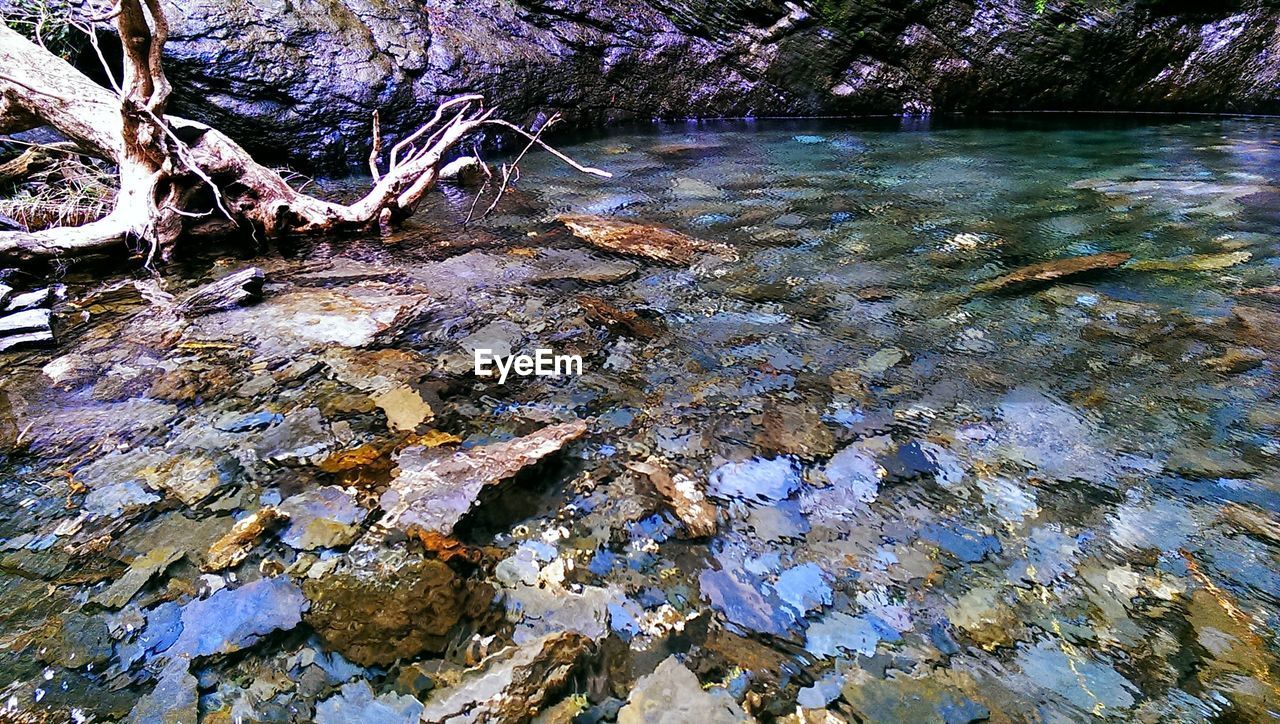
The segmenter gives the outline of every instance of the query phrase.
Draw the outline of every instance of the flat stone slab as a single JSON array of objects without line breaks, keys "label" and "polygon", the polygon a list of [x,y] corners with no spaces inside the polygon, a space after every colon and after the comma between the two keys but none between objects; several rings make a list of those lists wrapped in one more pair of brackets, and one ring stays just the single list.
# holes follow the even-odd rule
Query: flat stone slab
[{"label": "flat stone slab", "polygon": [[[41,289],[15,295],[9,298],[4,308],[5,312],[19,311],[48,306],[53,296],[51,287]],[[5,303],[4,285],[0,285],[0,305]]]},{"label": "flat stone slab", "polygon": [[17,334],[49,330],[51,322],[51,312],[47,309],[32,309],[0,317],[0,336],[9,336]]},{"label": "flat stone slab", "polygon": [[53,343],[54,339],[52,331],[47,329],[38,331],[18,334],[0,338],[0,352],[25,347],[45,346]]}]

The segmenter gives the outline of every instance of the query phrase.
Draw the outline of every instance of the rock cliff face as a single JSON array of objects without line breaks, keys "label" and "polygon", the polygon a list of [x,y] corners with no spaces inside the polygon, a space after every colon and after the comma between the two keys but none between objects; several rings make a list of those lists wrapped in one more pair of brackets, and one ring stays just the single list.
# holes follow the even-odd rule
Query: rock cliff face
[{"label": "rock cliff face", "polygon": [[1280,112],[1280,3],[1275,0],[776,0],[168,0],[173,29],[168,49],[179,111],[215,123],[256,151],[310,165],[357,163],[367,152],[371,112],[380,108],[386,132],[401,132],[441,99],[464,92],[482,92],[512,120],[537,121],[537,114],[561,111],[575,124],[587,125],[626,119],[1036,109]]}]

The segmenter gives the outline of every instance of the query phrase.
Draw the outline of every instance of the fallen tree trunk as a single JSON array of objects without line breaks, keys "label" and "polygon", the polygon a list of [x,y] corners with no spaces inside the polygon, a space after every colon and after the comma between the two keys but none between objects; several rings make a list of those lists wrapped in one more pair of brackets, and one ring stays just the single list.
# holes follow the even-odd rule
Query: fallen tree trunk
[{"label": "fallen tree trunk", "polygon": [[[0,232],[0,259],[19,261],[108,250],[132,240],[167,258],[178,239],[202,226],[230,221],[244,233],[260,240],[296,235],[385,228],[410,216],[436,181],[443,156],[467,135],[486,125],[499,125],[536,139],[515,126],[495,118],[478,95],[465,95],[442,104],[429,121],[391,148],[385,172],[379,173],[380,137],[369,165],[375,173],[373,188],[353,204],[337,204],[297,192],[275,171],[260,165],[234,141],[210,126],[164,114],[170,89],[160,59],[168,28],[157,0],[116,0],[111,13],[124,48],[124,75],[113,91],[94,83],[67,62],[0,24],[0,130],[13,131],[48,123],[84,150],[114,161],[119,169],[120,190],[114,210],[100,221],[77,227],[60,227],[37,232]],[[606,176],[607,172],[581,166],[538,140],[539,144],[583,172]]]}]

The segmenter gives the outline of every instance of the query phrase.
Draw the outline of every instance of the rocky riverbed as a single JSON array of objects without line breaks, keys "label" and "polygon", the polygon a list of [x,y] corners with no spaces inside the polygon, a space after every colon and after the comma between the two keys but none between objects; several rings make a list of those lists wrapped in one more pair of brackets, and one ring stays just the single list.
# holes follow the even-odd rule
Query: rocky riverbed
[{"label": "rocky riverbed", "polygon": [[[534,157],[493,216],[463,227],[471,194],[447,187],[402,235],[323,242],[239,260],[188,258],[160,274],[104,284],[67,274],[64,297],[50,299],[56,348],[6,352],[0,388],[1,707],[13,720],[142,721],[945,721],[1261,719],[1277,709],[1278,523],[1275,222],[1280,217],[1274,125],[1208,120],[1197,124],[904,129],[761,125],[601,137],[569,149],[617,173],[613,180],[580,179]],[[472,373],[475,348],[518,354],[543,346],[584,359],[583,375],[495,380]],[[249,289],[217,304],[207,285],[240,274],[219,290]]]}]

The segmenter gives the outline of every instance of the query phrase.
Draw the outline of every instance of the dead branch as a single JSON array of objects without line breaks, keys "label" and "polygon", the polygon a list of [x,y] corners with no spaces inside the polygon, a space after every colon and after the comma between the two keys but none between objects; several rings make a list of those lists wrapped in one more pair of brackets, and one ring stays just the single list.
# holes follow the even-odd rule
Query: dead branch
[{"label": "dead branch", "polygon": [[372,141],[370,155],[368,161],[372,179],[375,183],[381,179],[381,174],[379,168],[379,161],[382,151],[382,141],[379,112],[375,110],[372,116]]},{"label": "dead branch", "polygon": [[[209,209],[194,208],[197,199],[212,197],[215,209],[245,232],[268,239],[294,235],[366,230],[398,223],[414,213],[424,195],[435,186],[444,156],[460,142],[486,125],[498,125],[530,139],[526,152],[536,144],[582,172],[609,178],[610,173],[578,163],[516,125],[494,117],[479,95],[465,95],[443,102],[428,121],[393,145],[382,174],[382,129],[379,115],[374,113],[372,147],[368,161],[374,182],[367,195],[351,204],[336,204],[296,191],[275,171],[259,164],[233,140],[209,126],[165,114],[171,88],[163,69],[162,52],[169,30],[158,0],[116,0],[108,19],[114,22],[124,50],[123,74],[112,90],[95,84],[62,59],[0,24],[0,129],[37,120],[53,126],[80,147],[115,162],[119,170],[120,189],[114,210],[99,222],[32,233],[0,233],[0,258],[31,259],[106,250],[136,238],[167,257],[180,236],[208,227]],[[513,170],[506,170],[504,188]]]}]

